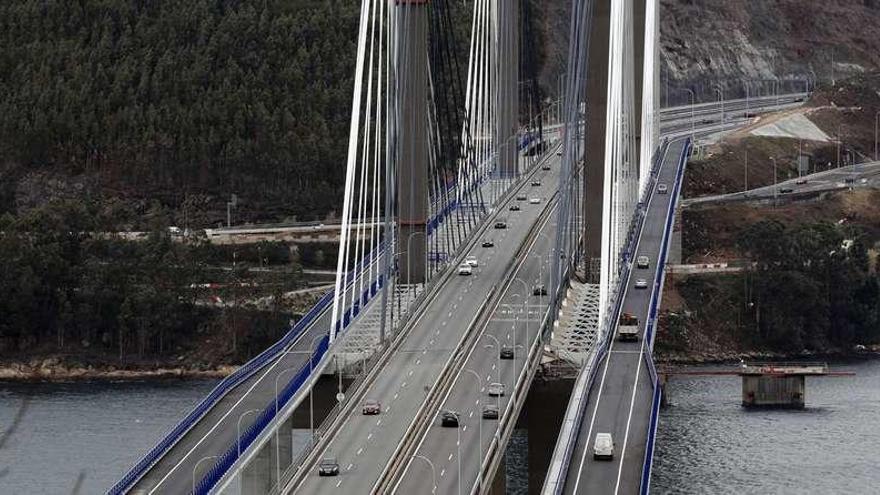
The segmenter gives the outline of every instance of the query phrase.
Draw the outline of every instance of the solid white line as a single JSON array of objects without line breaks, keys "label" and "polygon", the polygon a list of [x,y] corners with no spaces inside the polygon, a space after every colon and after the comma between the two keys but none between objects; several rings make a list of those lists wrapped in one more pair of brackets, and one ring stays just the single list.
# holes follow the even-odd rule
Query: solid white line
[{"label": "solid white line", "polygon": [[[635,375],[633,389],[626,427],[624,439],[619,460],[619,468],[614,492],[616,495],[619,491],[624,459],[625,455],[629,432],[631,424],[635,398],[637,394],[640,371],[643,360],[643,356],[638,357],[637,369]],[[646,338],[642,338],[642,342],[640,354],[644,353]]]}]

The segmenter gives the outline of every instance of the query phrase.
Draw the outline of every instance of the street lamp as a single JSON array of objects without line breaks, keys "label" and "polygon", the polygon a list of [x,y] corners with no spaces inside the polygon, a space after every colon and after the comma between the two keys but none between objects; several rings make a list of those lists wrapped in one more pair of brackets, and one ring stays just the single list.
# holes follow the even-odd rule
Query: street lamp
[{"label": "street lamp", "polygon": [[[497,359],[496,368],[497,380],[500,384],[501,380],[501,363],[500,354],[501,346],[499,340],[494,336],[490,334],[486,333],[484,337],[492,339],[495,343],[496,349],[496,361]],[[496,404],[500,411],[500,400],[496,395]]]},{"label": "street lamp", "polygon": [[196,493],[196,472],[199,466],[203,461],[211,459],[216,459],[220,457],[217,455],[210,455],[212,456],[207,456],[200,459],[195,465],[192,472],[192,493],[195,495]]},{"label": "street lamp", "polygon": [[684,88],[681,90],[686,91],[690,94],[691,98],[691,120],[692,128],[691,139],[692,145],[696,146],[695,145],[695,94],[693,90],[689,88]]},{"label": "street lamp", "polygon": [[875,161],[880,161],[880,152],[878,152],[878,129],[880,129],[880,111],[877,111],[875,116],[874,135]]},{"label": "street lamp", "polygon": [[721,117],[722,124],[725,122],[726,118],[725,119],[724,102],[724,93],[723,89],[720,85],[716,85],[715,89],[716,93],[718,93],[720,97],[721,105]]},{"label": "street lamp", "polygon": [[[477,457],[478,488],[482,488],[482,476],[480,460],[483,452],[482,435],[482,419],[478,420],[479,450],[479,454]],[[481,409],[481,402],[480,398],[483,390],[481,377],[475,371],[466,368],[463,371],[475,377],[477,381],[477,400],[478,414],[482,414]]]},{"label": "street lamp", "polygon": [[778,184],[777,173],[777,163],[775,158],[773,157],[768,158],[772,161],[774,169],[774,205],[776,205],[778,197],[778,189],[777,182]]},{"label": "street lamp", "polygon": [[423,460],[428,463],[429,467],[430,467],[432,472],[433,487],[431,493],[435,493],[437,488],[436,479],[436,470],[434,464],[427,457],[420,455],[413,455],[413,459],[419,459]]},{"label": "street lamp", "polygon": [[242,418],[253,412],[259,412],[259,409],[250,409],[239,415],[237,422],[237,453],[239,458],[241,455],[241,443],[240,445],[241,437],[241,432],[240,428]]}]

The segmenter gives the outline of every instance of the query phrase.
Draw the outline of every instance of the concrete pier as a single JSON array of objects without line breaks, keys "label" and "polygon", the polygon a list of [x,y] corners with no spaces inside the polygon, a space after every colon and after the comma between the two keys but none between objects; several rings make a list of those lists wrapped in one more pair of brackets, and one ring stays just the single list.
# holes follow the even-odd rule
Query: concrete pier
[{"label": "concrete pier", "polygon": [[805,379],[807,375],[818,376],[824,376],[829,374],[827,364],[765,364],[763,365],[745,365],[739,373],[742,379],[742,406],[750,408],[780,408],[803,409],[805,405]]}]

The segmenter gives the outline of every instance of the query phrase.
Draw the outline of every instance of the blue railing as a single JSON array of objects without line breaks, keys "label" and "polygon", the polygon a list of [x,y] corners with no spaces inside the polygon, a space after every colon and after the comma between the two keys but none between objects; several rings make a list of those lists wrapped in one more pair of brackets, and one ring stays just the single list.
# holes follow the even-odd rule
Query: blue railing
[{"label": "blue railing", "polygon": [[[333,290],[326,293],[281,339],[225,378],[186,416],[118,482],[107,492],[112,495],[121,494],[130,488],[195,424],[229,391],[239,385],[272,360],[300,336],[333,301]],[[351,279],[357,273],[361,272],[368,262],[372,263],[382,250],[382,244],[373,251],[350,272]]]},{"label": "blue railing", "polygon": [[684,172],[684,166],[691,145],[689,137],[685,142],[678,164],[670,203],[667,211],[663,237],[661,241],[661,249],[657,264],[654,283],[654,290],[652,294],[644,337],[649,350],[644,356],[653,388],[650,420],[648,425],[646,447],[640,486],[640,494],[645,495],[649,493],[656,433],[662,392],[652,355],[659,306],[662,295],[663,282],[665,278],[665,267],[676,206]]}]

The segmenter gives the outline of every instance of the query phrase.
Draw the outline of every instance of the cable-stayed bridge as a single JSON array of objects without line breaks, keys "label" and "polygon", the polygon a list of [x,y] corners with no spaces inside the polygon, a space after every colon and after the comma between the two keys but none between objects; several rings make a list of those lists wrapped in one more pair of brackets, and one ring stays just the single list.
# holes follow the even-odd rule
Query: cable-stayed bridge
[{"label": "cable-stayed bridge", "polygon": [[[227,378],[111,489],[110,493],[488,493],[537,366],[548,360],[566,360],[581,368],[545,488],[547,493],[570,492],[630,493],[648,490],[659,390],[650,352],[673,214],[691,138],[704,129],[738,126],[752,113],[793,103],[797,96],[721,103],[701,106],[699,128],[696,106],[658,111],[658,3],[654,0],[571,0],[567,73],[563,90],[553,101],[542,94],[534,70],[529,1],[473,0],[467,40],[456,39],[452,0],[362,0],[357,49],[335,287],[276,344]],[[311,402],[311,388],[326,369],[354,379],[325,420],[312,423],[307,439],[294,439],[292,413]],[[612,433],[618,450],[613,463],[594,463],[589,453],[596,432]],[[620,344],[613,339],[620,312],[638,315],[639,340]],[[339,476],[320,477],[316,466],[329,457],[338,466]],[[380,415],[362,415],[363,401],[378,401]],[[651,268],[641,271],[633,266],[636,255],[648,255]],[[456,428],[442,427],[444,412],[457,412]],[[634,276],[648,279],[648,290],[631,290]],[[669,194],[654,193],[660,183],[668,185]],[[493,406],[498,419],[482,419]]]}]

